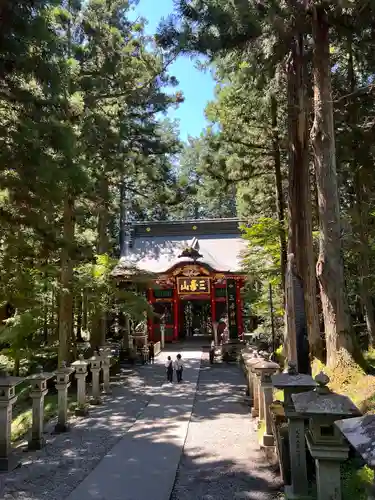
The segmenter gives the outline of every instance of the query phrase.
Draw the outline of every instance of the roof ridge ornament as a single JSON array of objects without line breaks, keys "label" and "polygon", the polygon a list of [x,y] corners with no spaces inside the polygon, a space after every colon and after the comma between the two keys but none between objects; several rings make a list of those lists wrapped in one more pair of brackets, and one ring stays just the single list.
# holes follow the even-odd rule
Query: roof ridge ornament
[{"label": "roof ridge ornament", "polygon": [[191,248],[195,250],[199,251],[200,247],[199,245],[199,241],[197,237],[194,237],[191,243]]},{"label": "roof ridge ornament", "polygon": [[179,258],[185,257],[186,258],[190,258],[194,260],[195,261],[203,257],[199,252],[199,245],[198,238],[194,237],[190,245],[184,248],[181,253],[178,257]]}]

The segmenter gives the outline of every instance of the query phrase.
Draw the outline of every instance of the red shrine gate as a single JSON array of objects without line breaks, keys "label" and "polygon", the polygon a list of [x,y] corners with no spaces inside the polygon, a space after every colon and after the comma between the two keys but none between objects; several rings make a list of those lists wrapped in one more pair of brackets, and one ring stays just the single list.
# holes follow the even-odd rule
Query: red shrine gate
[{"label": "red shrine gate", "polygon": [[230,335],[231,340],[243,335],[243,304],[241,291],[245,279],[243,275],[217,271],[204,264],[178,263],[167,272],[159,276],[154,287],[148,290],[148,302],[152,305],[155,312],[164,318],[148,318],[148,338],[152,341],[160,341],[160,325],[163,320],[165,327],[165,342],[177,341],[194,334],[197,329],[202,334],[211,333],[210,323],[217,322],[223,317],[227,315]]}]

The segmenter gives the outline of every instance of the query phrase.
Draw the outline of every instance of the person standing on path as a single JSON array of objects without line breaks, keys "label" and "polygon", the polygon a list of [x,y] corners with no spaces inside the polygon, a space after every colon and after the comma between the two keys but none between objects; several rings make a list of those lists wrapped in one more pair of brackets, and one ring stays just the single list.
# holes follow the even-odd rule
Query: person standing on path
[{"label": "person standing on path", "polygon": [[215,342],[213,339],[211,342],[210,350],[209,354],[210,364],[212,364],[214,363],[215,351]]},{"label": "person standing on path", "polygon": [[173,382],[173,363],[171,357],[172,356],[168,356],[167,360],[165,365],[167,370],[167,381],[171,383]]},{"label": "person standing on path", "polygon": [[175,369],[177,378],[177,382],[179,383],[182,381],[183,363],[181,358],[181,354],[178,354],[176,360],[174,364]]},{"label": "person standing on path", "polygon": [[152,341],[149,345],[149,360],[151,364],[154,364],[154,360],[155,354],[154,344]]}]

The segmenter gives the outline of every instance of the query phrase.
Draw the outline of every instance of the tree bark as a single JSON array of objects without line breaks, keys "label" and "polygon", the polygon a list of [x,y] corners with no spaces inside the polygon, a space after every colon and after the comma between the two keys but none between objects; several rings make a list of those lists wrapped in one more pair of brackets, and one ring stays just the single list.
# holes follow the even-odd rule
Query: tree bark
[{"label": "tree bark", "polygon": [[[320,336],[318,311],[316,298],[317,294],[315,270],[315,263],[312,233],[312,216],[309,163],[308,126],[306,99],[306,92],[304,42],[303,36],[301,35],[293,39],[291,58],[288,71],[288,123],[289,145],[289,176],[288,202],[289,218],[288,241],[288,254],[294,257],[295,272],[300,279],[303,288],[304,304],[310,353],[310,357],[322,358],[322,344]],[[293,316],[296,322],[296,311],[291,310],[295,303],[290,300],[288,305],[287,314]]]},{"label": "tree bark", "polygon": [[73,299],[72,289],[73,271],[73,262],[71,256],[72,249],[74,242],[74,231],[75,227],[74,212],[74,199],[70,196],[66,196],[64,203],[63,226],[63,246],[61,252],[61,268],[59,304],[59,340],[58,359],[59,367],[63,361],[69,361],[69,342],[71,337],[72,325]]},{"label": "tree bark", "polygon": [[[279,225],[280,255],[281,274],[283,295],[285,295],[285,282],[287,259],[287,246],[285,226],[285,207],[282,184],[281,162],[280,147],[277,113],[278,109],[277,100],[273,94],[271,97],[271,113],[272,135],[274,166],[275,179],[276,199],[276,206]],[[285,296],[284,298],[284,304],[285,302]]]},{"label": "tree bark", "polygon": [[[370,258],[370,247],[368,237],[368,222],[369,214],[368,209],[369,203],[366,193],[367,189],[362,174],[363,166],[360,161],[358,147],[359,143],[359,139],[357,131],[358,113],[358,105],[355,98],[349,106],[348,120],[353,132],[353,139],[352,143],[354,179],[353,185],[354,191],[354,230],[358,237],[358,266],[359,286],[361,301],[365,311],[365,317],[369,341],[369,347],[374,347],[375,337],[375,323],[374,308],[371,295],[370,270],[369,260]],[[350,34],[348,44],[348,80],[350,93],[353,94],[356,90],[356,77],[354,67],[354,59],[352,38]]]},{"label": "tree bark", "polygon": [[84,332],[87,332],[88,328],[88,294],[86,289],[84,289],[83,292],[82,319],[82,328]]},{"label": "tree bark", "polygon": [[[98,210],[98,226],[97,249],[98,255],[108,254],[109,250],[108,224],[109,220],[109,212],[108,208],[109,194],[109,190],[108,179],[105,171],[103,171],[100,181],[99,188],[99,194],[100,200]],[[106,311],[103,311],[101,307],[98,307],[94,314],[90,338],[91,347],[99,347],[104,345],[106,340],[106,328],[107,318]]]},{"label": "tree bark", "polygon": [[80,293],[78,294],[77,294],[75,303],[76,305],[77,326],[76,338],[77,342],[83,342],[82,333],[82,311],[83,305],[82,294]]},{"label": "tree bark", "polygon": [[329,27],[324,7],[314,7],[312,25],[314,45],[313,55],[314,93],[314,124],[311,132],[318,192],[320,237],[319,256],[317,267],[317,274],[319,281],[324,322],[327,353],[327,366],[332,367],[336,366],[342,354],[352,355],[355,351],[351,334],[351,325],[346,296],[342,252],[341,231],[339,201],[336,166],[336,160],[331,83],[331,73],[329,49]]},{"label": "tree bark", "polygon": [[109,214],[108,206],[109,198],[109,190],[108,179],[106,173],[107,172],[103,172],[100,180],[99,191],[100,200],[98,208],[98,228],[97,251],[98,255],[108,254],[109,250],[109,239],[108,234]]}]

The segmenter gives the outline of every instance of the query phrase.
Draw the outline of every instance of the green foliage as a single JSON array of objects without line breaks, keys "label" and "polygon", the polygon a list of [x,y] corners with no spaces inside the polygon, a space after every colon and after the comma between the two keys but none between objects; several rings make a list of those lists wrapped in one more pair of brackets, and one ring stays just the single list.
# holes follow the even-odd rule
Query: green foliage
[{"label": "green foliage", "polygon": [[268,340],[271,332],[270,292],[269,287],[271,284],[273,296],[273,316],[276,333],[280,334],[282,326],[284,310],[283,307],[283,295],[281,291],[280,257],[279,224],[275,219],[267,218],[261,218],[259,222],[249,227],[243,226],[242,229],[244,239],[249,243],[243,257],[243,264],[249,278],[246,288],[246,298],[251,305],[252,314],[259,316],[263,321],[256,331],[255,334],[265,335]]},{"label": "green foliage", "polygon": [[6,353],[18,363],[42,345],[49,345],[56,349],[59,336],[60,343],[72,345],[83,329],[97,333],[96,320],[122,310],[136,319],[143,318],[149,307],[141,292],[119,290],[110,274],[118,256],[118,228],[122,209],[120,192],[124,184],[132,200],[131,217],[161,217],[169,204],[173,204],[185,196],[176,179],[174,164],[180,146],[175,124],[158,118],[184,99],[181,93],[174,90],[178,81],[166,71],[170,57],[155,46],[144,32],[144,22],[133,23],[129,18],[131,6],[127,0],[51,1],[39,0],[31,4],[3,1],[1,19],[0,118],[0,304],[11,303],[17,314],[1,325],[0,342],[8,346]]}]

